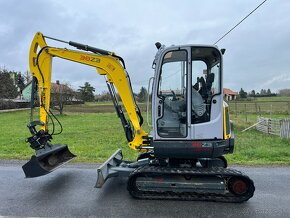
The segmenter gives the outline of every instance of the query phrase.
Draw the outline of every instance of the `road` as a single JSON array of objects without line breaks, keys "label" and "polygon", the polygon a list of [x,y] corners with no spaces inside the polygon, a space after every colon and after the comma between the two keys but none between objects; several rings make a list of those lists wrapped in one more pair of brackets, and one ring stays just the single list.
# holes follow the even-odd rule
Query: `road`
[{"label": "road", "polygon": [[255,182],[256,190],[254,197],[245,203],[239,204],[234,204],[210,202],[201,202],[158,200],[138,200],[131,198],[126,189],[126,180],[123,178],[117,178],[109,179],[102,189],[95,189],[94,187],[96,180],[96,166],[88,165],[79,165],[71,164],[59,169],[52,173],[42,177],[31,179],[25,179],[21,168],[21,164],[17,163],[6,163],[0,162],[0,216],[41,217],[260,217],[290,217],[290,167],[234,167],[247,173]]}]

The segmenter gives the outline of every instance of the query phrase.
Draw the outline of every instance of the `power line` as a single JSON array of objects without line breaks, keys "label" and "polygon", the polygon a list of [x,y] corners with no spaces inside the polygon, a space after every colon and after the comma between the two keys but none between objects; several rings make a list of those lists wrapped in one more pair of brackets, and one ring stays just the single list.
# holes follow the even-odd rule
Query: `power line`
[{"label": "power line", "polygon": [[265,0],[261,3],[253,10],[238,23],[226,33],[213,44],[216,44],[220,41],[226,36],[239,25],[246,19],[255,11],[267,1],[268,0]]}]

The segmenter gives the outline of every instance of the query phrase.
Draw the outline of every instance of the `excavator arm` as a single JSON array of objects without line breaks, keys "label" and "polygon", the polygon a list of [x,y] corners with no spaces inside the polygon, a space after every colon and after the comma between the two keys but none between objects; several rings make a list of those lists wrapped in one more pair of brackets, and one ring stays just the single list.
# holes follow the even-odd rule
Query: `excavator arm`
[{"label": "excavator arm", "polygon": [[[94,67],[96,68],[98,74],[106,76],[106,80],[117,114],[121,121],[125,132],[129,147],[134,150],[143,151],[147,148],[149,143],[148,134],[142,128],[143,119],[134,98],[129,76],[125,68],[125,64],[122,58],[111,52],[85,45],[71,41],[67,42],[49,37],[45,36],[39,32],[34,37],[31,46],[29,56],[29,66],[33,77],[32,90],[32,101],[34,103],[34,97],[38,91],[39,107],[39,120],[33,120],[32,115],[33,107],[32,103],[31,116],[31,122],[27,125],[32,135],[26,141],[30,143],[30,147],[34,149],[36,154],[31,157],[31,160],[22,167],[26,177],[35,177],[44,175],[49,173],[63,164],[73,159],[76,156],[70,152],[66,144],[52,144],[51,141],[54,134],[54,124],[53,119],[55,119],[60,123],[50,110],[51,90],[52,64],[53,58],[56,57],[66,60]],[[47,45],[45,38],[49,38],[55,40],[66,43],[83,51],[52,47]],[[115,89],[116,88],[127,113],[128,121],[126,118],[121,106],[118,101]],[[49,128],[49,120],[52,119],[52,132]],[[40,126],[38,131],[36,128]]]},{"label": "excavator arm", "polygon": [[[129,145],[130,148],[135,150],[142,148],[143,142],[148,135],[141,127],[143,120],[138,107],[135,101],[132,90],[128,73],[127,73],[123,59],[112,52],[73,42],[69,42],[67,43],[79,49],[89,51],[86,52],[53,47],[48,46],[45,40],[45,36],[38,32],[33,39],[30,50],[29,60],[30,70],[33,76],[37,79],[39,100],[40,104],[40,122],[42,123],[41,130],[47,133],[48,131],[48,113],[50,109],[52,62],[53,58],[56,57],[90,66],[95,67],[98,73],[105,76],[108,86],[110,92],[113,97],[116,97],[114,87],[116,87],[128,115],[130,123],[125,119],[124,114],[116,98],[113,101],[124,128]],[[131,131],[130,122],[133,128]]]}]

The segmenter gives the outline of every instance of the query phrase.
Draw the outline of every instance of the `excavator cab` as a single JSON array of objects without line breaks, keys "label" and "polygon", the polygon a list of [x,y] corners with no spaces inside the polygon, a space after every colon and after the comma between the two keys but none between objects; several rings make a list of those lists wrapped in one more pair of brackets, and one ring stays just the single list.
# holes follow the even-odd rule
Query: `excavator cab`
[{"label": "excavator cab", "polygon": [[[167,138],[194,139],[209,139],[218,138],[223,139],[223,122],[222,118],[223,100],[221,86],[221,55],[219,50],[214,47],[205,47],[188,46],[175,48],[170,47],[162,51],[156,59],[155,80],[153,88],[153,129],[154,139],[162,140]],[[214,131],[204,131],[205,126],[210,126]]]},{"label": "excavator cab", "polygon": [[188,45],[182,46],[160,47],[153,63],[155,67],[155,72],[152,93],[152,124],[153,128],[152,135],[155,155],[165,158],[214,158],[219,157],[231,151],[230,147],[233,147],[233,143],[229,143],[231,131],[229,121],[223,113],[227,113],[226,106],[223,101],[222,86],[221,75],[222,77],[222,54],[218,48],[214,46]]}]

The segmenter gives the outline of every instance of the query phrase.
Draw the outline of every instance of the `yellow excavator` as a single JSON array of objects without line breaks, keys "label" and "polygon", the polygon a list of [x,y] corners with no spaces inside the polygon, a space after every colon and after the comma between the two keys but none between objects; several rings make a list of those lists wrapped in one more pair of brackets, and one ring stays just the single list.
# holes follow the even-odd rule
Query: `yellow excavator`
[{"label": "yellow excavator", "polygon": [[[156,43],[157,51],[152,67],[155,71],[154,76],[149,81],[149,95],[147,105],[151,115],[151,126],[152,132],[148,133],[142,128],[143,120],[140,110],[134,98],[129,75],[127,73],[124,60],[113,52],[70,41],[69,42],[46,36],[38,32],[32,41],[29,57],[29,66],[33,77],[31,99],[33,109],[37,98],[39,103],[39,120],[34,120],[31,113],[31,121],[28,125],[31,135],[27,140],[31,148],[35,150],[35,154],[22,168],[27,178],[42,176],[51,172],[60,166],[76,157],[69,150],[67,144],[52,144],[52,137],[55,133],[55,122],[60,123],[50,110],[51,80],[52,59],[55,57],[95,67],[98,73],[105,76],[107,85],[113,101],[117,114],[121,121],[130,148],[140,152],[136,161],[124,161],[120,148],[112,156],[97,169],[97,177],[96,188],[101,188],[108,178],[120,176],[127,177],[127,189],[133,197],[143,199],[173,199],[230,202],[245,202],[253,196],[255,189],[253,181],[245,174],[234,169],[227,168],[227,162],[224,155],[234,151],[234,136],[233,125],[229,119],[228,105],[223,100],[223,66],[222,57],[225,50],[211,45],[183,45],[166,47],[160,43]],[[55,40],[69,45],[79,50],[53,47],[47,45],[46,39]],[[118,101],[117,94],[119,94],[122,104]],[[151,100],[151,111],[148,106]]]}]

